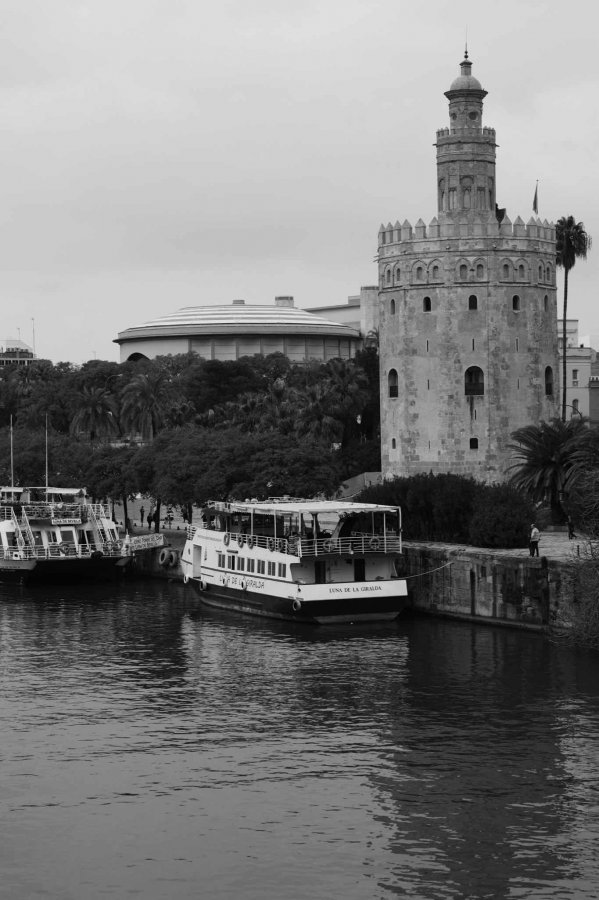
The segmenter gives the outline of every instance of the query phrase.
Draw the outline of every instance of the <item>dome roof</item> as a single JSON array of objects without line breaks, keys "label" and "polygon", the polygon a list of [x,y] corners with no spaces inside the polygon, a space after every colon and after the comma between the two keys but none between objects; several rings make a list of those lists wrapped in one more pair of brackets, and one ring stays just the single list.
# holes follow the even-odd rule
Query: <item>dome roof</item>
[{"label": "dome roof", "polygon": [[359,339],[359,332],[347,325],[325,319],[321,316],[287,305],[264,306],[248,305],[239,301],[230,306],[200,306],[186,307],[141,325],[129,328],[119,333],[115,343],[120,343],[139,338],[186,336],[196,335],[275,334],[286,333],[336,336]]},{"label": "dome roof", "polygon": [[468,58],[467,50],[465,56],[460,65],[461,73],[452,83],[448,93],[455,91],[472,91],[483,92],[482,84],[471,74],[472,63]]}]

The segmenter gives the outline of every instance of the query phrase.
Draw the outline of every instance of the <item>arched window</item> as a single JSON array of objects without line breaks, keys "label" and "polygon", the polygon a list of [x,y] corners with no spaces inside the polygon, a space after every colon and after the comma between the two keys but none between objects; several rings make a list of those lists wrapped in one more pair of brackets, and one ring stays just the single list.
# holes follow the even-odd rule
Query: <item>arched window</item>
[{"label": "arched window", "polygon": [[476,295],[470,295],[468,299],[468,309],[471,310],[477,310],[478,306],[477,305],[477,299]]},{"label": "arched window", "polygon": [[547,366],[545,370],[545,396],[553,396],[553,371],[551,366]]},{"label": "arched window", "polygon": [[478,438],[470,438],[470,449],[474,450],[478,449]]},{"label": "arched window", "polygon": [[430,312],[432,307],[431,301],[430,297],[427,296],[423,298],[423,312]]},{"label": "arched window", "polygon": [[399,283],[401,279],[401,272],[400,267],[397,267],[395,271],[395,279],[396,283]]},{"label": "arched window", "polygon": [[543,280],[543,266],[541,265],[539,265],[539,273],[538,278],[539,276],[539,281],[542,282]]},{"label": "arched window", "polygon": [[391,445],[392,449],[396,449],[396,440],[397,439],[393,438],[392,439]]},{"label": "arched window", "polygon": [[390,369],[388,376],[388,396],[391,398],[398,398],[398,377],[396,369]]},{"label": "arched window", "polygon": [[525,270],[524,265],[520,264],[518,267],[518,277],[521,281],[525,279]]},{"label": "arched window", "polygon": [[424,272],[422,267],[418,265],[416,272],[416,277],[418,281],[419,281],[423,280]]},{"label": "arched window", "polygon": [[471,396],[484,395],[484,375],[483,370],[476,366],[472,366],[467,369],[465,373],[465,396]]},{"label": "arched window", "polygon": [[432,276],[434,280],[439,280],[440,276],[440,271],[439,266],[435,265],[433,268],[432,272]]},{"label": "arched window", "polygon": [[545,295],[544,298],[543,302],[544,306],[544,311],[547,312],[548,310],[549,301],[548,299],[548,295]]},{"label": "arched window", "polygon": [[579,400],[577,399],[573,399],[572,401],[572,405],[573,415],[576,414],[580,414],[579,407]]},{"label": "arched window", "polygon": [[391,283],[391,271],[392,270],[388,269],[386,271],[386,283],[389,284]]},{"label": "arched window", "polygon": [[483,264],[479,263],[476,267],[476,276],[478,280],[482,280],[484,277],[484,268]]},{"label": "arched window", "polygon": [[512,307],[514,311],[519,311],[520,309],[520,299],[519,295],[514,295],[512,299]]},{"label": "arched window", "polygon": [[504,280],[508,280],[510,276],[510,269],[509,264],[505,263],[504,265],[503,263],[503,278]]},{"label": "arched window", "polygon": [[467,279],[468,269],[467,265],[463,264],[461,264],[459,268],[459,276],[461,280],[465,280]]},{"label": "arched window", "polygon": [[390,301],[390,315],[395,315],[396,311],[396,306],[395,299],[392,298]]},{"label": "arched window", "polygon": [[463,209],[470,209],[471,205],[471,194],[470,189],[465,189],[463,193]]},{"label": "arched window", "polygon": [[547,283],[551,284],[552,282],[552,269],[550,265],[549,264],[546,268],[546,279]]}]

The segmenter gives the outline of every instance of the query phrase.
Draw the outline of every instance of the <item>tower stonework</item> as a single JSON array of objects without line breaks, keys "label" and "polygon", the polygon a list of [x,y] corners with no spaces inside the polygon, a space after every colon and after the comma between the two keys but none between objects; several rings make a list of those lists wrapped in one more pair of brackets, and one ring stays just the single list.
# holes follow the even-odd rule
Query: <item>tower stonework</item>
[{"label": "tower stonework", "polygon": [[421,218],[413,227],[408,221],[380,227],[378,244],[382,470],[384,475],[407,475],[423,472],[455,472],[489,482],[503,481],[511,459],[507,446],[514,429],[556,416],[559,385],[555,275],[555,226],[537,218],[511,220],[496,204],[495,130],[482,125],[484,90],[474,76],[466,53],[459,75],[445,94],[449,101],[450,126],[437,131],[437,215],[427,227]]}]

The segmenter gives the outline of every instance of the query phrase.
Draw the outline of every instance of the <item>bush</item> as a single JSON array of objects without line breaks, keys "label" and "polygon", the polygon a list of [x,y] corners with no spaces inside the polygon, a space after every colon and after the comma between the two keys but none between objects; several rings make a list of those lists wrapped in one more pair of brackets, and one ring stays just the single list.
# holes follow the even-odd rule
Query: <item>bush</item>
[{"label": "bush", "polygon": [[439,475],[427,474],[396,478],[367,488],[356,498],[361,501],[401,506],[402,510],[403,535],[406,540],[468,543],[474,546],[511,548],[527,546],[531,522],[535,521],[534,508],[528,500],[508,485],[488,486],[469,478],[448,473]]},{"label": "bush", "polygon": [[475,546],[497,548],[519,548],[528,546],[531,523],[535,521],[534,507],[530,501],[508,485],[487,486],[479,484],[476,506],[470,521],[468,538],[471,545]]}]

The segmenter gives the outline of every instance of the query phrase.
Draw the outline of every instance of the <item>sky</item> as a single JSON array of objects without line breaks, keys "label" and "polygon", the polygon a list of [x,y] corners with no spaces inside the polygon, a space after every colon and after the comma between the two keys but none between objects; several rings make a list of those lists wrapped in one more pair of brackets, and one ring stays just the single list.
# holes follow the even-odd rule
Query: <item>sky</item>
[{"label": "sky", "polygon": [[597,247],[570,275],[568,316],[580,320],[580,335],[599,333],[599,173],[598,56],[592,1],[570,0],[566,10],[554,0],[505,0],[501,3],[433,0],[420,4],[397,0],[109,0],[0,0],[0,345],[19,336],[43,358],[79,364],[91,358],[118,360],[117,333],[188,305],[228,305],[237,297],[253,304],[273,304],[276,295],[293,295],[299,308],[343,303],[363,285],[377,284],[377,234],[381,222],[431,220],[436,213],[435,130],[448,124],[446,91],[458,73],[466,39],[474,74],[486,90],[484,123],[497,130],[497,200],[511,218],[530,219],[535,185],[539,180],[539,216],[552,222],[570,213],[597,237]]}]

